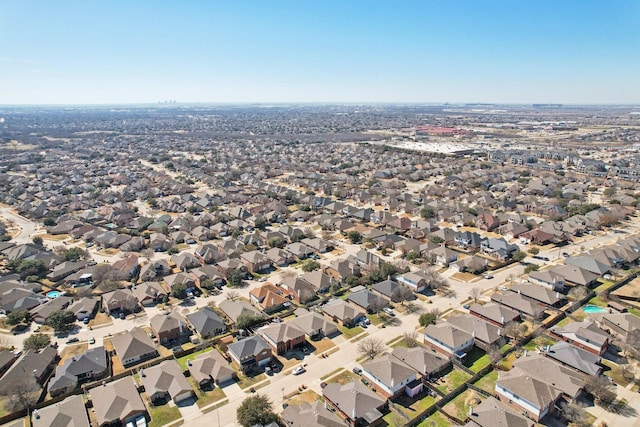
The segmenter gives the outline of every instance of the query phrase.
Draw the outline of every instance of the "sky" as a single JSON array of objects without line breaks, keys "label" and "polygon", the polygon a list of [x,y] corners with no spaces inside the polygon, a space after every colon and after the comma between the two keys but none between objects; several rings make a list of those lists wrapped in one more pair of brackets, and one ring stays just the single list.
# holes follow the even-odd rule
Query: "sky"
[{"label": "sky", "polygon": [[554,103],[575,104],[640,104],[640,1],[634,0],[420,0],[416,1],[388,0],[191,0],[187,1],[113,0],[0,0],[0,105],[23,104],[102,104],[176,102],[217,103]]}]

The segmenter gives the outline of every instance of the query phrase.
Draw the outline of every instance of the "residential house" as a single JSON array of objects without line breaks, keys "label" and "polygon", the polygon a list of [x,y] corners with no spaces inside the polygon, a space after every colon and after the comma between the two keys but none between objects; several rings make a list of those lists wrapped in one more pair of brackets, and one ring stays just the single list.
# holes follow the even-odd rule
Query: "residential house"
[{"label": "residential house", "polygon": [[194,391],[186,377],[184,376],[181,366],[174,360],[166,360],[157,365],[145,369],[140,373],[141,381],[145,388],[145,391],[152,402],[163,402],[171,399],[176,405],[194,397]]},{"label": "residential house", "polygon": [[567,301],[565,296],[544,286],[527,283],[515,283],[510,288],[511,291],[522,295],[548,307],[559,308],[565,305]]},{"label": "residential house", "polygon": [[397,276],[396,279],[400,284],[406,286],[414,292],[420,293],[427,289],[428,281],[428,277],[423,270],[416,272],[410,272]]},{"label": "residential house", "polygon": [[138,327],[135,327],[130,330],[119,333],[112,336],[112,343],[116,353],[121,360],[124,366],[127,367],[155,357],[159,354],[158,353],[153,342],[145,330]]},{"label": "residential house", "polygon": [[578,266],[572,265],[565,265],[552,268],[553,273],[561,275],[563,279],[564,288],[570,287],[581,286],[592,287],[597,281],[599,275],[591,272]]},{"label": "residential house", "polygon": [[260,335],[271,347],[273,351],[280,355],[285,354],[304,344],[305,340],[305,333],[292,322],[281,322],[279,323],[272,323],[256,330],[256,334]]},{"label": "residential house", "polygon": [[599,276],[603,275],[611,271],[611,266],[605,264],[588,255],[583,256],[574,256],[566,258],[565,261],[566,264],[581,268]]},{"label": "residential house", "polygon": [[289,300],[283,296],[284,293],[282,287],[277,287],[272,284],[267,282],[260,286],[253,289],[249,293],[250,301],[255,306],[266,313],[271,313],[279,311],[290,305]]},{"label": "residential house", "polygon": [[503,327],[507,323],[520,320],[520,313],[502,305],[494,303],[489,303],[485,304],[474,304],[470,306],[469,311],[470,314],[499,327]]},{"label": "residential house", "polygon": [[150,319],[150,326],[158,341],[163,344],[182,339],[191,334],[191,331],[182,315],[175,311],[168,314],[157,314]]},{"label": "residential house", "polygon": [[281,286],[282,290],[294,300],[299,303],[305,303],[316,298],[316,288],[301,276],[294,276],[292,277],[285,277]]},{"label": "residential house", "polygon": [[299,242],[294,242],[296,243],[291,243],[285,246],[284,250],[288,251],[291,255],[300,260],[306,259],[310,256],[316,252],[314,249],[304,244]]},{"label": "residential house", "polygon": [[272,264],[278,267],[283,267],[287,266],[295,261],[295,257],[289,252],[284,250],[277,247],[275,247],[266,251],[265,254],[269,259]]},{"label": "residential house", "polygon": [[101,346],[92,348],[81,354],[66,360],[60,365],[56,367],[54,376],[50,380],[48,384],[48,392],[53,397],[73,391],[81,384],[88,381],[93,381],[104,377],[109,374],[110,366],[110,360],[104,347]]},{"label": "residential house", "polygon": [[505,261],[511,258],[514,253],[519,249],[517,245],[508,243],[505,239],[501,238],[484,238],[481,243],[481,250],[486,254],[494,258],[496,258],[502,261]]},{"label": "residential house", "polygon": [[365,312],[351,304],[350,304],[343,300],[339,299],[329,300],[322,308],[323,312],[325,316],[334,322],[347,327],[353,327],[354,325],[365,317]]},{"label": "residential house", "polygon": [[309,339],[317,339],[323,337],[331,337],[337,334],[338,330],[335,324],[327,320],[320,314],[314,311],[310,312],[302,308],[299,308],[295,310],[296,317],[288,321],[295,325],[298,329],[302,330]]},{"label": "residential house", "polygon": [[455,251],[443,245],[430,250],[425,253],[426,258],[437,265],[444,267],[448,267],[452,263],[456,262],[458,258],[458,252]]},{"label": "residential house", "polygon": [[531,420],[523,416],[507,407],[494,397],[488,397],[481,402],[477,407],[470,407],[469,414],[466,419],[465,427],[534,427],[535,423]]},{"label": "residential house", "polygon": [[122,311],[133,312],[138,305],[138,300],[131,290],[127,289],[117,289],[117,290],[105,293],[102,296],[102,306],[108,314],[110,314],[115,311]]},{"label": "residential house", "polygon": [[495,293],[491,296],[491,300],[494,302],[502,305],[516,311],[521,315],[530,318],[541,320],[544,315],[545,307],[537,302],[520,294],[512,292],[506,293]]},{"label": "residential house", "polygon": [[324,293],[329,291],[333,279],[329,276],[322,272],[322,270],[315,270],[304,274],[300,277],[305,280],[312,285],[315,289],[317,293]]},{"label": "residential house", "polygon": [[331,243],[319,238],[306,238],[300,241],[318,253],[324,253],[332,251],[334,247]]},{"label": "residential house", "polygon": [[360,277],[361,274],[359,266],[356,265],[346,260],[333,259],[328,266],[324,268],[324,273],[328,275],[334,279],[340,282],[344,282],[348,277]]},{"label": "residential house", "polygon": [[524,413],[530,418],[537,422],[548,414],[556,412],[555,408],[558,401],[563,398],[571,401],[576,399],[581,395],[585,381],[584,375],[573,370],[554,363],[550,363],[549,359],[541,355],[528,355],[517,360],[510,371],[499,372],[495,388],[496,394],[501,402],[520,412]]},{"label": "residential house", "polygon": [[610,342],[610,335],[600,329],[594,321],[585,319],[583,322],[576,322],[570,323],[564,326],[555,326],[549,329],[550,334],[555,337],[593,354],[600,355],[604,354]]},{"label": "residential house", "polygon": [[466,257],[451,263],[449,267],[460,272],[465,272],[473,274],[479,274],[487,270],[489,262],[490,260],[474,255]]},{"label": "residential house", "polygon": [[371,286],[371,292],[379,296],[388,300],[394,300],[398,294],[399,289],[403,289],[402,285],[392,280],[388,279],[381,282],[376,283]]},{"label": "residential house", "polygon": [[486,351],[490,346],[494,345],[500,348],[504,342],[504,337],[501,331],[501,328],[480,318],[470,314],[451,316],[447,318],[447,323],[454,327],[467,333],[473,336],[475,345],[480,348]]},{"label": "residential house", "polygon": [[378,296],[374,293],[367,289],[363,289],[352,293],[347,297],[347,301],[348,301],[364,309],[369,313],[374,313],[380,311],[384,307],[388,306],[388,301],[385,299]]},{"label": "residential house", "polygon": [[304,402],[300,404],[287,406],[280,415],[288,427],[307,427],[311,425],[321,427],[344,427],[344,422],[334,412],[330,411],[322,401],[318,400],[311,403]]},{"label": "residential house", "polygon": [[366,426],[375,425],[383,418],[383,412],[387,412],[387,401],[378,396],[378,395],[359,382],[353,381],[343,385],[339,383],[330,383],[322,390],[325,401],[334,408],[339,415],[351,426],[362,425]]},{"label": "residential house", "polygon": [[181,284],[185,286],[187,291],[194,290],[197,288],[196,281],[195,277],[191,274],[184,272],[178,272],[180,273],[168,275],[164,277],[164,280],[170,290],[177,284]]},{"label": "residential house", "polygon": [[236,377],[235,371],[217,350],[214,349],[198,355],[192,360],[188,360],[188,369],[191,376],[201,389],[209,389],[216,385],[227,384],[233,381]]},{"label": "residential house", "polygon": [[201,263],[199,259],[193,254],[186,252],[181,252],[171,256],[171,260],[181,271],[186,272],[193,268],[200,267]]},{"label": "residential house", "polygon": [[589,315],[596,323],[599,327],[608,333],[617,335],[625,344],[628,341],[630,333],[636,330],[640,330],[640,318],[630,313],[594,313]]},{"label": "residential house", "polygon": [[393,398],[405,393],[412,398],[423,390],[423,383],[417,380],[418,372],[414,369],[398,359],[389,354],[386,354],[362,364],[362,376],[368,380],[369,384],[375,388],[378,393],[387,398]]},{"label": "residential house", "polygon": [[420,374],[424,381],[432,378],[436,378],[452,367],[452,361],[444,357],[438,352],[418,346],[410,348],[398,346],[394,348],[391,355],[400,360]]},{"label": "residential house", "polygon": [[44,324],[48,319],[50,315],[60,310],[66,309],[71,302],[72,302],[72,298],[65,296],[59,296],[59,297],[48,301],[45,303],[35,307],[29,310],[29,315],[33,321],[39,324]]},{"label": "residential house", "polygon": [[149,307],[154,306],[158,303],[165,301],[169,296],[166,291],[159,282],[144,282],[137,285],[132,288],[132,292],[142,306]]},{"label": "residential house", "polygon": [[434,325],[430,325],[425,329],[424,338],[424,343],[432,349],[442,354],[449,356],[454,356],[461,359],[465,356],[467,351],[474,345],[474,336],[471,334],[456,328],[446,322]]},{"label": "residential house", "polygon": [[239,341],[235,342],[228,345],[228,354],[237,367],[244,372],[246,372],[256,367],[262,367],[267,365],[271,362],[272,354],[272,350],[269,344],[260,336],[255,335]]},{"label": "residential house", "polygon": [[218,304],[220,310],[235,324],[240,316],[244,315],[254,317],[264,317],[264,314],[254,308],[249,302],[241,300],[232,301],[230,300],[224,300]]},{"label": "residential house", "polygon": [[214,309],[208,306],[205,306],[193,313],[187,314],[187,318],[193,327],[200,335],[204,340],[221,334],[226,331],[226,325]]},{"label": "residential house", "polygon": [[131,422],[135,425],[136,419],[143,417],[148,419],[147,410],[138,392],[131,376],[128,376],[121,379],[107,383],[89,390],[90,399],[92,403],[98,426],[109,426],[117,424],[124,425]]},{"label": "residential house", "polygon": [[240,259],[244,264],[249,272],[254,273],[258,273],[263,272],[271,268],[271,261],[268,256],[261,252],[256,250],[247,252],[241,254]]},{"label": "residential house", "polygon": [[38,409],[34,409],[32,413],[31,427],[56,427],[60,426],[71,427],[90,427],[89,419],[82,395],[73,395],[59,402]]},{"label": "residential house", "polygon": [[600,356],[574,346],[567,342],[561,341],[544,349],[542,354],[565,366],[569,367],[588,375],[598,376],[602,371],[601,360]]},{"label": "residential house", "polygon": [[10,366],[6,372],[0,379],[0,390],[7,390],[18,389],[24,386],[31,387],[35,382],[37,386],[42,386],[48,378],[58,359],[57,350],[50,346],[48,346],[38,352],[31,350],[27,350]]}]

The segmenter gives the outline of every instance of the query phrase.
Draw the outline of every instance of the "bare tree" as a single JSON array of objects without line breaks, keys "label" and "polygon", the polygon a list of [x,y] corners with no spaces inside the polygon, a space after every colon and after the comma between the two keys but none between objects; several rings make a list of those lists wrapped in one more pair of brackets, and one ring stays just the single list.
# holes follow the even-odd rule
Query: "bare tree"
[{"label": "bare tree", "polygon": [[152,260],[152,258],[155,252],[154,251],[152,248],[147,248],[143,250],[142,249],[141,255],[145,257],[150,263]]},{"label": "bare tree", "polygon": [[408,331],[403,334],[402,342],[409,348],[412,348],[417,346],[417,339],[418,335],[416,331]]},{"label": "bare tree", "polygon": [[624,378],[628,380],[633,381],[635,377],[635,370],[633,366],[627,363],[621,366],[621,371]]},{"label": "bare tree", "polygon": [[225,296],[227,300],[234,301],[240,297],[240,295],[238,291],[232,290],[230,290],[226,292]]},{"label": "bare tree", "polygon": [[379,297],[372,301],[369,306],[369,310],[374,313],[378,313],[382,311],[384,308],[388,306],[388,302],[382,298]]},{"label": "bare tree", "polygon": [[7,385],[0,391],[0,395],[5,396],[4,403],[5,406],[8,411],[13,412],[31,408],[38,402],[41,392],[41,390],[34,377],[29,373],[12,384]]},{"label": "bare tree", "polygon": [[469,294],[472,299],[473,299],[474,303],[477,303],[481,295],[482,290],[478,287],[474,287],[470,290]]},{"label": "bare tree", "polygon": [[75,295],[78,297],[82,298],[87,297],[91,297],[93,291],[91,287],[89,286],[82,286],[84,287],[75,288]]},{"label": "bare tree", "polygon": [[12,348],[12,345],[8,336],[3,334],[0,334],[0,351],[3,350],[8,350]]},{"label": "bare tree", "polygon": [[357,348],[360,354],[365,355],[369,357],[369,359],[373,359],[379,354],[385,350],[385,346],[383,341],[379,338],[369,337],[362,340],[358,343]]},{"label": "bare tree", "polygon": [[497,345],[493,344],[487,348],[487,354],[492,362],[496,362],[498,361],[502,358],[502,354],[499,347]]},{"label": "bare tree", "polygon": [[565,419],[573,426],[578,427],[587,427],[591,425],[587,415],[584,409],[577,404],[573,403],[567,403],[562,410],[562,414]]},{"label": "bare tree", "polygon": [[405,301],[412,299],[414,296],[412,291],[408,288],[404,286],[399,286],[392,292],[391,299],[394,302],[398,302],[404,305]]},{"label": "bare tree", "polygon": [[612,403],[616,399],[616,394],[612,390],[613,386],[607,377],[603,376],[593,375],[589,376],[585,382],[585,388],[590,394],[594,396],[596,405],[601,403],[608,404]]},{"label": "bare tree", "polygon": [[282,280],[288,279],[292,279],[296,277],[296,272],[292,270],[288,270],[281,273]]},{"label": "bare tree", "polygon": [[640,360],[640,329],[635,329],[628,333],[626,343],[624,346],[624,351],[626,356],[630,357],[638,361]]},{"label": "bare tree", "polygon": [[421,313],[423,310],[422,306],[418,304],[412,303],[414,302],[410,302],[406,304],[405,303],[406,312],[410,314],[417,313]]},{"label": "bare tree", "polygon": [[527,328],[525,324],[518,323],[517,321],[512,321],[504,324],[504,333],[508,336],[518,340],[524,336],[527,332]]},{"label": "bare tree", "polygon": [[573,288],[568,292],[568,299],[575,301],[577,301],[581,300],[587,296],[589,292],[589,290],[584,286],[577,286]]},{"label": "bare tree", "polygon": [[433,290],[437,289],[441,289],[448,287],[448,282],[435,268],[431,267],[424,270],[424,275],[426,278],[426,287]]}]

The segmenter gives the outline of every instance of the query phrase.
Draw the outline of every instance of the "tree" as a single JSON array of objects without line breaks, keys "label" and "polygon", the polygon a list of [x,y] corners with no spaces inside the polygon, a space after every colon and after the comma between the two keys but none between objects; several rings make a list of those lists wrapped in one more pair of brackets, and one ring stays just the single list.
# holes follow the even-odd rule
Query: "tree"
[{"label": "tree", "polygon": [[50,326],[57,332],[68,330],[75,321],[76,320],[75,316],[73,312],[69,310],[64,309],[62,310],[58,310],[52,313],[48,318],[46,323]]},{"label": "tree", "polygon": [[625,354],[633,358],[638,361],[640,358],[640,329],[635,329],[628,333],[627,338],[626,344],[624,348]]},{"label": "tree", "polygon": [[369,357],[369,359],[373,359],[385,349],[384,341],[375,337],[369,337],[362,340],[358,343],[357,348],[360,354],[364,355]]},{"label": "tree", "polygon": [[238,422],[244,427],[251,427],[255,425],[265,425],[277,421],[278,417],[273,411],[271,402],[267,396],[258,394],[246,398],[237,409],[236,414]]},{"label": "tree", "polygon": [[436,323],[439,318],[441,314],[439,310],[437,308],[429,311],[420,315],[419,320],[420,325],[424,327],[425,327],[431,324],[436,324]]},{"label": "tree", "polygon": [[522,262],[526,257],[527,256],[525,252],[521,251],[517,251],[512,255],[512,259],[517,262]]},{"label": "tree", "polygon": [[182,299],[186,298],[186,285],[185,285],[181,283],[175,283],[171,288],[171,295],[175,298]]},{"label": "tree", "polygon": [[23,341],[24,350],[31,350],[38,351],[44,348],[50,344],[50,339],[49,335],[41,333],[34,333]]},{"label": "tree", "polygon": [[34,236],[32,239],[33,243],[38,246],[42,246],[43,244],[43,238],[40,236]]},{"label": "tree", "polygon": [[538,247],[531,247],[528,252],[533,255],[535,255],[539,254],[540,250]]},{"label": "tree", "polygon": [[347,233],[347,237],[350,241],[353,244],[357,244],[361,243],[362,239],[362,236],[360,232],[354,230]]},{"label": "tree", "polygon": [[317,270],[321,267],[320,263],[314,260],[308,260],[306,261],[305,261],[301,268],[304,272],[311,272]]},{"label": "tree", "polygon": [[519,323],[515,321],[510,321],[504,325],[504,334],[516,340],[522,338],[527,331],[527,325]]},{"label": "tree", "polygon": [[0,391],[0,395],[5,396],[4,403],[5,407],[10,413],[32,408],[38,401],[41,394],[41,390],[33,375],[28,374],[3,387]]},{"label": "tree", "polygon": [[245,274],[241,269],[237,268],[228,271],[226,277],[228,285],[232,287],[238,287],[242,286],[243,281]]},{"label": "tree", "polygon": [[535,271],[538,271],[540,267],[538,264],[530,264],[525,267],[524,272],[526,274],[528,274]]},{"label": "tree", "polygon": [[77,261],[81,259],[85,259],[89,256],[88,255],[87,251],[86,251],[81,248],[77,247],[73,247],[64,251],[63,256],[66,262],[67,261]]},{"label": "tree", "polygon": [[388,306],[388,302],[384,299],[380,297],[379,297],[370,302],[369,309],[369,310],[374,313],[378,313],[382,311],[384,308]]},{"label": "tree", "polygon": [[409,251],[406,256],[406,259],[411,262],[413,262],[418,261],[421,257],[420,253],[416,251]]},{"label": "tree", "polygon": [[417,346],[417,339],[418,335],[416,331],[408,331],[403,334],[402,342],[409,348],[412,348]]},{"label": "tree", "polygon": [[48,217],[43,220],[43,222],[44,226],[49,227],[55,226],[56,224],[56,222],[54,218]]},{"label": "tree", "polygon": [[345,279],[345,285],[351,288],[351,287],[358,286],[360,283],[360,281],[358,277],[354,276],[350,276]]},{"label": "tree", "polygon": [[585,380],[585,388],[590,394],[594,396],[596,404],[610,404],[615,400],[616,394],[612,391],[613,385],[606,376],[592,375]]},{"label": "tree", "polygon": [[6,323],[11,326],[16,325],[20,323],[27,323],[27,322],[29,318],[29,312],[26,310],[19,310],[17,311],[13,311],[8,314],[6,318]]},{"label": "tree", "polygon": [[436,217],[436,212],[433,208],[429,207],[426,207],[420,210],[420,216],[425,219],[431,219]]},{"label": "tree", "polygon": [[470,290],[469,294],[472,299],[473,299],[474,303],[477,303],[481,295],[482,290],[478,287],[474,287]]},{"label": "tree", "polygon": [[240,297],[240,295],[238,291],[234,290],[228,290],[225,295],[227,300],[234,301]]},{"label": "tree", "polygon": [[569,422],[569,426],[576,427],[588,427],[592,425],[585,410],[576,403],[567,403],[562,409],[562,416]]},{"label": "tree", "polygon": [[254,224],[256,229],[263,230],[263,232],[266,228],[268,224],[267,220],[263,217],[259,217],[256,219]]},{"label": "tree", "polygon": [[587,287],[583,286],[576,286],[571,289],[568,293],[568,299],[575,301],[579,301],[587,297],[589,293],[589,291]]},{"label": "tree", "polygon": [[413,292],[408,288],[404,286],[399,286],[391,293],[391,299],[393,302],[400,303],[404,305],[404,302],[413,298]]},{"label": "tree", "polygon": [[281,248],[285,246],[286,242],[282,237],[278,236],[272,236],[274,237],[270,237],[267,241],[267,243],[270,248],[274,248],[276,247]]},{"label": "tree", "polygon": [[487,354],[492,362],[494,363],[498,361],[502,358],[502,355],[500,349],[497,345],[493,344],[489,346],[487,350]]},{"label": "tree", "polygon": [[47,271],[47,268],[43,260],[13,260],[8,263],[8,267],[10,271],[20,274],[21,278],[25,278],[29,276],[36,276],[41,277],[45,275]]},{"label": "tree", "polygon": [[172,246],[167,250],[167,254],[170,255],[178,254],[180,252],[178,248],[174,246]]},{"label": "tree", "polygon": [[211,279],[210,278],[206,278],[200,282],[200,287],[206,290],[212,290],[216,288],[215,282]]},{"label": "tree", "polygon": [[236,322],[236,327],[239,329],[245,329],[250,327],[262,321],[264,317],[260,316],[255,316],[251,314],[242,314],[237,317]]}]

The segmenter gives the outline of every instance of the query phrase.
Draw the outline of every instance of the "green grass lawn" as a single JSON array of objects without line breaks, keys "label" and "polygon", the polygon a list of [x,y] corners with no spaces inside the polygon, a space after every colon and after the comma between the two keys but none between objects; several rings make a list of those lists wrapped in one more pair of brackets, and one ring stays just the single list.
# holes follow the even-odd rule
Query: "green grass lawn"
[{"label": "green grass lawn", "polygon": [[542,335],[544,336],[539,336],[529,341],[523,348],[529,351],[535,351],[536,347],[541,347],[547,345],[554,345],[557,341],[552,339],[549,337]]},{"label": "green grass lawn", "polygon": [[444,407],[443,410],[449,414],[461,420],[465,420],[468,414],[470,406],[478,406],[481,397],[478,393],[473,390],[468,389],[462,393]]},{"label": "green grass lawn", "polygon": [[602,299],[598,296],[591,298],[588,302],[588,304],[597,305],[595,306],[603,307],[607,308],[607,302]]},{"label": "green grass lawn", "polygon": [[346,339],[354,338],[357,334],[358,335],[364,331],[364,329],[359,326],[355,326],[351,328],[348,328],[343,326],[339,326],[339,329]]},{"label": "green grass lawn", "polygon": [[197,351],[188,355],[186,355],[177,359],[177,361],[180,366],[183,370],[184,371],[188,370],[188,368],[187,361],[195,359],[195,357],[206,352],[210,352],[213,348],[211,347],[207,347],[207,348]]},{"label": "green grass lawn", "polygon": [[170,406],[166,404],[158,406],[148,405],[149,412],[151,419],[150,423],[147,425],[150,427],[160,427],[165,425],[182,417],[179,410],[177,406]]},{"label": "green grass lawn", "polygon": [[635,315],[636,316],[640,317],[640,309],[630,308],[629,307],[628,312]]},{"label": "green grass lawn", "polygon": [[489,356],[482,350],[474,346],[471,351],[467,353],[465,360],[464,365],[472,371],[477,373],[478,372],[491,363]]},{"label": "green grass lawn", "polygon": [[335,375],[341,371],[343,370],[343,368],[339,368],[322,377],[321,378],[323,381]]},{"label": "green grass lawn", "polygon": [[417,397],[411,398],[404,394],[394,400],[396,407],[401,409],[410,419],[421,413],[436,402],[436,399],[430,396],[425,392],[421,392]]},{"label": "green grass lawn", "polygon": [[600,278],[596,280],[601,283],[594,290],[597,294],[613,286],[615,283],[612,281]]},{"label": "green grass lawn", "polygon": [[450,420],[448,418],[438,411],[437,411],[426,419],[419,424],[418,423],[418,427],[449,427],[452,425]]},{"label": "green grass lawn", "polygon": [[515,352],[512,352],[505,358],[501,360],[498,364],[504,370],[511,370],[513,366],[513,362],[518,359],[517,358]]},{"label": "green grass lawn", "polygon": [[609,377],[617,384],[625,388],[631,381],[623,376],[622,369],[620,366],[606,359],[602,359],[601,364],[606,367],[603,371],[604,375]]},{"label": "green grass lawn", "polygon": [[478,380],[474,385],[479,388],[493,394],[495,389],[495,385],[497,381],[498,377],[498,371],[494,370],[489,373],[483,377]]},{"label": "green grass lawn", "polygon": [[398,413],[393,410],[390,410],[383,418],[383,419],[387,424],[390,427],[400,427],[404,426],[407,422],[407,419],[403,417]]},{"label": "green grass lawn", "polygon": [[446,394],[450,392],[468,380],[471,376],[465,372],[457,369],[453,369],[450,373],[443,377],[446,383],[437,385],[438,390]]},{"label": "green grass lawn", "polygon": [[226,397],[225,393],[221,388],[216,386],[213,390],[209,390],[205,391],[199,388],[199,387],[195,382],[192,377],[187,377],[188,380],[195,391],[198,398],[197,403],[198,407],[202,408],[222,399]]},{"label": "green grass lawn", "polygon": [[238,384],[240,388],[244,389],[253,386],[263,380],[267,378],[266,374],[262,373],[261,373],[253,377],[250,377],[243,375],[240,374]]}]

